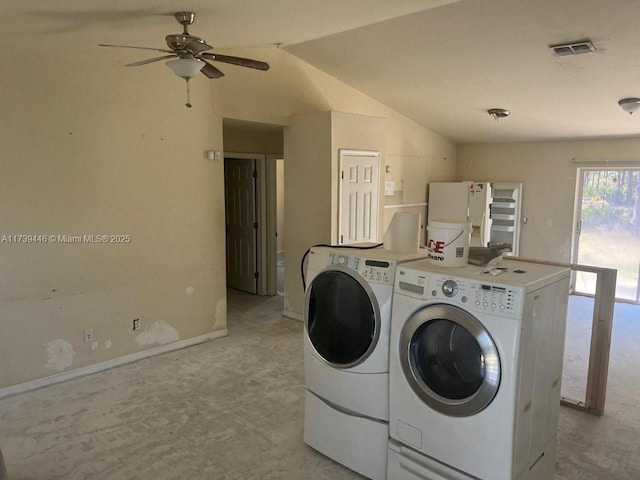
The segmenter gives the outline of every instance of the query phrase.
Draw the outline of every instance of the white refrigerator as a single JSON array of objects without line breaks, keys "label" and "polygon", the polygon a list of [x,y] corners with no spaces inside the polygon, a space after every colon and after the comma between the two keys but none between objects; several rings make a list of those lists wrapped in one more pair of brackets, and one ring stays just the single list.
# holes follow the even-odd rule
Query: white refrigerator
[{"label": "white refrigerator", "polygon": [[430,183],[428,187],[428,221],[449,220],[469,221],[472,225],[471,246],[488,246],[500,248],[505,255],[518,255],[520,229],[522,184],[514,182],[468,181],[460,182],[438,182]]}]

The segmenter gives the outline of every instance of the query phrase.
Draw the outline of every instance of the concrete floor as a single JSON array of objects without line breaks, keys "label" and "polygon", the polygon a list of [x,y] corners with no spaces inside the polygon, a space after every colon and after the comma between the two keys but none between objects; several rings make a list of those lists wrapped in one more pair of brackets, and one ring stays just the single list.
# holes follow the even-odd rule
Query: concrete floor
[{"label": "concrete floor", "polygon": [[[299,322],[281,317],[283,297],[254,297],[230,289],[228,300],[230,336],[42,389],[0,400],[0,448],[4,454],[9,480],[85,479],[115,480],[214,479],[218,480],[251,479],[280,480],[295,479],[334,480],[363,478],[310,449],[303,442],[303,403],[302,326]],[[555,480],[621,479],[637,480],[640,476],[640,409],[637,405],[639,382],[626,381],[625,374],[631,371],[637,381],[637,356],[634,352],[635,363],[616,367],[616,357],[612,357],[612,368],[620,378],[614,381],[615,391],[608,398],[608,412],[601,418],[563,407],[561,412]]]},{"label": "concrete floor", "polygon": [[[640,479],[640,353],[640,306],[620,303],[615,304],[608,382],[604,417],[592,417],[565,407],[561,408],[558,449],[558,460],[556,464],[556,480],[575,479]],[[565,347],[562,395],[577,400],[584,400],[588,366],[593,306],[593,298],[571,296],[569,302],[569,317]]]}]

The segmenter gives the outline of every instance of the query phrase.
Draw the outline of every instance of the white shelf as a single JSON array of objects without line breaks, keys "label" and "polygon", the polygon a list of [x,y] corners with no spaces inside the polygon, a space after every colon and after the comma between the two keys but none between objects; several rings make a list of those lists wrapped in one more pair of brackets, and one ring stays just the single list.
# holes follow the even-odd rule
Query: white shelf
[{"label": "white shelf", "polygon": [[515,203],[514,201],[508,202],[510,201],[498,201],[494,200],[492,203],[492,207],[495,208],[515,209],[516,207]]},{"label": "white shelf", "polygon": [[515,220],[515,214],[492,214],[491,217],[492,219],[497,220]]},{"label": "white shelf", "polygon": [[515,230],[515,226],[494,225],[492,225],[491,229],[496,231],[505,232],[514,232]]}]

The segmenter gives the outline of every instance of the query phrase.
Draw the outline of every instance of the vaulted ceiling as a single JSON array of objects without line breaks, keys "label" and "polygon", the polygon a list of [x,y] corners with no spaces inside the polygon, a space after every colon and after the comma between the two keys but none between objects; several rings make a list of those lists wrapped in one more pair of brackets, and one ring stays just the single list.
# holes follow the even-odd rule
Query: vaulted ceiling
[{"label": "vaulted ceiling", "polygon": [[[225,53],[233,54],[233,47],[271,47],[278,43],[287,51],[431,129],[459,143],[532,141],[633,136],[640,134],[640,112],[629,116],[617,104],[624,97],[640,97],[640,37],[637,30],[638,0],[393,0],[244,0],[138,1],[100,0],[59,0],[39,1],[3,0],[0,5],[3,22],[0,32],[5,48],[18,48],[24,52],[24,61],[32,61],[36,73],[38,56],[63,47],[69,54],[94,48],[99,43],[116,43],[164,48],[164,35],[181,30],[170,15],[177,10],[193,10],[198,14],[191,30]],[[590,39],[596,50],[590,53],[558,57],[548,46]],[[493,107],[509,109],[511,115],[496,122],[486,111]]]}]

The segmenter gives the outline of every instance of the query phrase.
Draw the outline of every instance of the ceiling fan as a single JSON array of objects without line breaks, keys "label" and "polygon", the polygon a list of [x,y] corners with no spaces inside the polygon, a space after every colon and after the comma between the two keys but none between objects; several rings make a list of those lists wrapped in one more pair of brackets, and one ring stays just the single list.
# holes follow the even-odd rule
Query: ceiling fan
[{"label": "ceiling fan", "polygon": [[127,64],[124,66],[139,66],[163,60],[172,59],[167,61],[167,65],[179,76],[187,80],[187,107],[191,107],[189,96],[189,79],[193,78],[200,72],[211,79],[223,77],[224,73],[208,62],[215,61],[265,71],[269,69],[269,65],[262,61],[207,52],[214,48],[207,44],[202,38],[192,35],[188,31],[188,26],[194,22],[195,12],[183,11],[174,13],[175,20],[183,26],[183,32],[178,34],[170,34],[165,37],[169,49],[125,45],[99,44],[99,46],[107,47],[128,48],[158,51],[168,54]]}]

